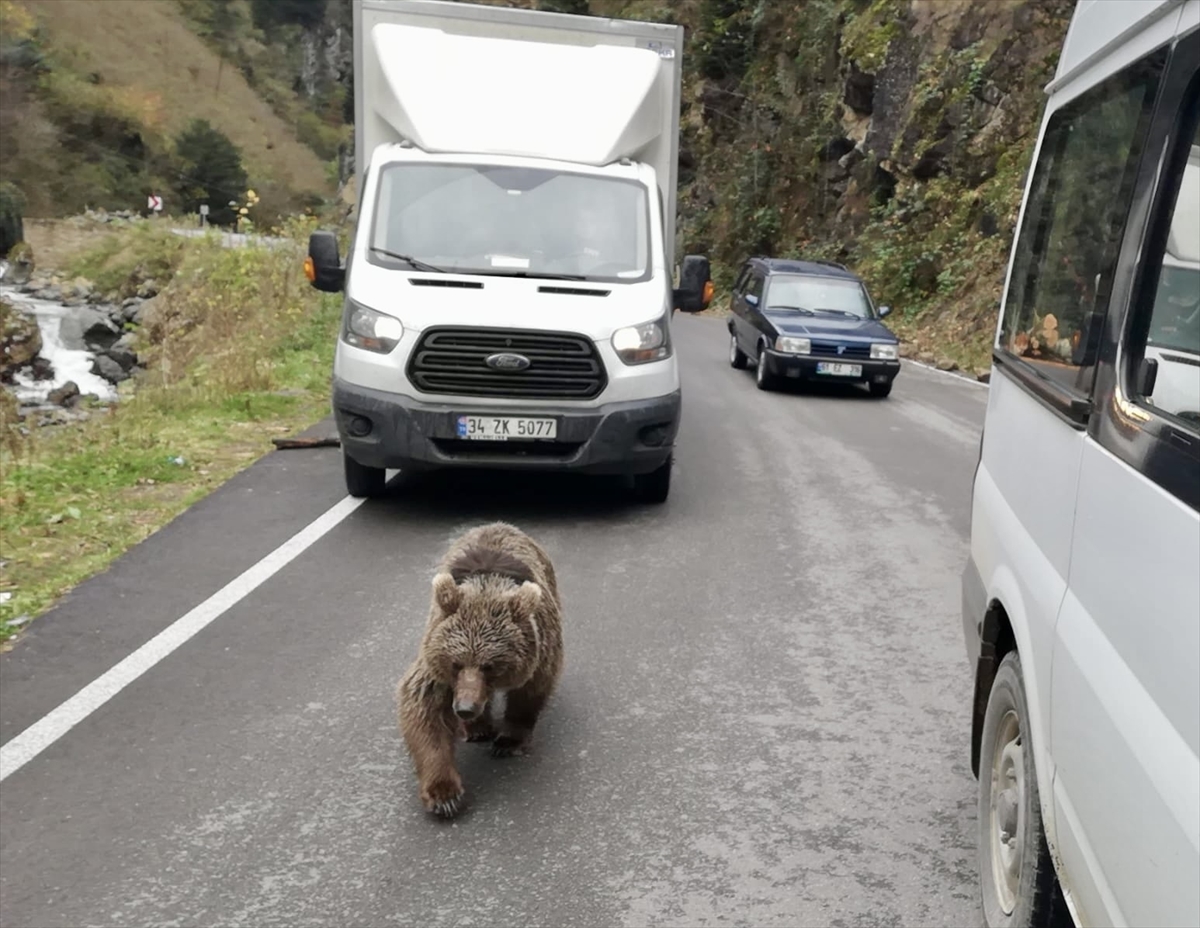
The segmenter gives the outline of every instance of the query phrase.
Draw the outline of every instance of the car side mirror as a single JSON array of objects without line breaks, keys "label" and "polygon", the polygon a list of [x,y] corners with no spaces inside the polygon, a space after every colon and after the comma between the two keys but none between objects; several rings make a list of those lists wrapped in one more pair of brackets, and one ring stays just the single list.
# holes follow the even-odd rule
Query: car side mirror
[{"label": "car side mirror", "polygon": [[709,260],[705,256],[689,255],[683,259],[680,271],[680,286],[673,291],[675,309],[690,313],[700,312],[708,308],[713,296],[713,285]]},{"label": "car side mirror", "polygon": [[891,308],[885,305],[878,308],[878,313],[880,318],[883,318],[887,316],[891,313]]},{"label": "car side mirror", "polygon": [[334,293],[342,291],[344,287],[345,270],[341,263],[337,238],[332,232],[318,230],[310,235],[308,253],[304,263],[306,277],[314,288],[323,292]]},{"label": "car side mirror", "polygon": [[751,307],[757,307],[759,304],[759,296],[752,294],[747,294],[744,298],[747,305]]}]

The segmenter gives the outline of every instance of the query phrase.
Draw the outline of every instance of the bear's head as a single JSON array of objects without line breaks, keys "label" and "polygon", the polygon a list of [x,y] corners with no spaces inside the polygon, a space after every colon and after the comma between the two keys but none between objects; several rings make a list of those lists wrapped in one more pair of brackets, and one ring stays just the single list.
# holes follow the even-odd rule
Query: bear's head
[{"label": "bear's head", "polygon": [[534,672],[538,658],[539,639],[536,612],[542,596],[541,586],[531,581],[517,583],[508,578],[496,576],[471,577],[458,584],[450,573],[439,573],[433,580],[434,623],[428,635],[425,657],[434,675],[454,691],[453,709],[460,718],[470,721],[481,715],[494,691],[517,688],[527,682]]}]

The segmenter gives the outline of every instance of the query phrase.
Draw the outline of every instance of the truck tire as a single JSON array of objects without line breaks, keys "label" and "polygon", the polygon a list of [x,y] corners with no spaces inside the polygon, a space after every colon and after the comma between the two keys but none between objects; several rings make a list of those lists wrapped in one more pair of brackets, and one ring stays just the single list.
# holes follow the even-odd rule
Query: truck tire
[{"label": "truck tire", "polygon": [[987,928],[1042,928],[1069,923],[1044,833],[1032,748],[1029,737],[1029,713],[1018,654],[1011,650],[1000,663],[990,692],[983,723],[978,784],[979,869],[984,920]]},{"label": "truck tire", "polygon": [[356,461],[343,451],[344,472],[346,488],[349,495],[356,498],[375,498],[383,495],[386,487],[386,474],[385,469],[366,466]]},{"label": "truck tire", "polygon": [[672,464],[672,458],[668,457],[667,461],[657,469],[647,474],[641,474],[633,476],[633,489],[635,497],[642,502],[654,504],[660,504],[665,502],[669,496],[670,488]]}]

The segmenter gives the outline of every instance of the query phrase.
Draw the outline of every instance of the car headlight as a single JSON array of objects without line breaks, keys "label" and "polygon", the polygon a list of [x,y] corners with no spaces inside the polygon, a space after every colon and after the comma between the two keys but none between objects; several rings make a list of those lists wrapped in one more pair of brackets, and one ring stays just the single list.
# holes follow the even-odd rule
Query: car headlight
[{"label": "car headlight", "polygon": [[872,343],[870,350],[870,358],[876,360],[896,360],[898,357],[898,346],[894,344],[882,343]]},{"label": "car headlight", "polygon": [[793,354],[801,354],[806,355],[811,353],[811,339],[798,337],[785,337],[778,337],[775,342],[775,350],[782,353]]},{"label": "car headlight", "polygon": [[671,356],[672,349],[664,318],[639,325],[626,327],[616,330],[612,337],[612,345],[619,358],[628,365],[633,365],[662,360]]},{"label": "car headlight", "polygon": [[355,347],[382,354],[390,353],[397,345],[404,332],[403,326],[399,319],[376,311],[347,298],[344,315],[343,338],[345,342]]}]

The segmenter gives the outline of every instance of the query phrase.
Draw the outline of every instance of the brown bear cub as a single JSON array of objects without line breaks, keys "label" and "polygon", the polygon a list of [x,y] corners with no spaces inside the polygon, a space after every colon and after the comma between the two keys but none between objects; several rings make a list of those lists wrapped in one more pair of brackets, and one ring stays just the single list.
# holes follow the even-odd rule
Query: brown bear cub
[{"label": "brown bear cub", "polygon": [[[492,755],[502,757],[523,752],[543,707],[557,684],[563,661],[560,602],[553,565],[544,550],[524,532],[503,522],[472,528],[451,545],[434,577],[430,612],[418,656],[398,684],[397,693],[400,727],[418,777],[420,798],[427,810],[448,819],[459,812],[464,788],[454,762],[456,740],[492,741]],[[491,712],[497,696],[504,695],[505,711],[497,728]]]}]

